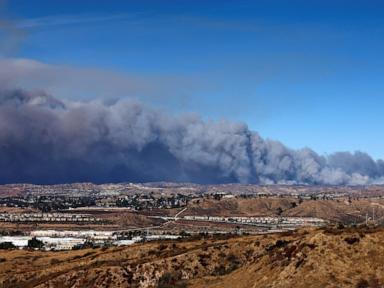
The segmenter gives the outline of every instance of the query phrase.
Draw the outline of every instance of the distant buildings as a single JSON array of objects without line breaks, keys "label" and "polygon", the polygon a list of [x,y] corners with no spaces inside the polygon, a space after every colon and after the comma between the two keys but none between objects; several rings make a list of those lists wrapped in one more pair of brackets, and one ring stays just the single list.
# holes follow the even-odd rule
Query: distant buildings
[{"label": "distant buildings", "polygon": [[84,214],[57,213],[15,213],[11,214],[5,213],[0,213],[0,221],[5,222],[67,222],[71,223],[88,222],[96,222],[100,221],[100,220],[90,215]]},{"label": "distant buildings", "polygon": [[37,230],[32,232],[28,235],[22,236],[0,236],[0,243],[12,243],[15,247],[20,249],[28,247],[28,241],[35,238],[45,244],[39,249],[48,250],[67,250],[76,249],[84,247],[105,246],[115,245],[113,246],[130,245],[138,242],[145,241],[163,240],[167,239],[174,240],[182,237],[178,235],[169,235],[165,234],[157,235],[136,236],[129,239],[124,238],[121,233],[113,231],[98,231],[94,230],[72,231],[44,230]]},{"label": "distant buildings", "polygon": [[325,220],[317,218],[309,217],[232,217],[210,216],[184,216],[183,219],[193,221],[205,221],[216,222],[229,223],[250,225],[263,226],[263,227],[267,226],[273,227],[277,226],[281,228],[296,228],[302,226],[322,226],[327,223]]}]

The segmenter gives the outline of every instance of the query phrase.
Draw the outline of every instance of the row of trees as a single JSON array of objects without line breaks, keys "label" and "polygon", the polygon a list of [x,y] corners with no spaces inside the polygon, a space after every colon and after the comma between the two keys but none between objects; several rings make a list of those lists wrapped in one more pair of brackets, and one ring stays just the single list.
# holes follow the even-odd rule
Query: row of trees
[{"label": "row of trees", "polygon": [[[27,248],[32,249],[40,249],[44,247],[44,243],[40,240],[35,237],[31,238],[33,239],[28,240]],[[0,249],[16,249],[17,247],[11,242],[0,242]]]}]

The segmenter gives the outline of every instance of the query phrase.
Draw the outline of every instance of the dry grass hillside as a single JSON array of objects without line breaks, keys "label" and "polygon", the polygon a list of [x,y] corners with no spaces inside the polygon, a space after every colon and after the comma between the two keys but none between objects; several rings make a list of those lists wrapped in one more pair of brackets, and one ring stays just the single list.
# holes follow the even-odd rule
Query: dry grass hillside
[{"label": "dry grass hillside", "polygon": [[200,199],[189,204],[187,210],[183,215],[206,215],[229,216],[266,216],[264,215],[276,216],[279,210],[282,211],[282,216],[291,216],[314,217],[320,218],[332,221],[343,222],[359,222],[364,221],[367,212],[370,216],[374,208],[377,220],[384,216],[384,201],[381,199],[364,199],[348,201],[348,199],[330,200],[304,200],[302,202],[295,198],[253,198],[249,199],[235,198],[231,199],[214,200],[212,199]]},{"label": "dry grass hillside", "polygon": [[384,287],[384,229],[371,230],[361,228],[342,230],[334,229],[302,230],[288,234],[276,234],[227,238],[214,238],[137,244],[132,246],[60,252],[27,251],[17,250],[2,252],[0,262],[0,287],[158,287],[236,287],[240,288],[261,287],[360,287]]}]

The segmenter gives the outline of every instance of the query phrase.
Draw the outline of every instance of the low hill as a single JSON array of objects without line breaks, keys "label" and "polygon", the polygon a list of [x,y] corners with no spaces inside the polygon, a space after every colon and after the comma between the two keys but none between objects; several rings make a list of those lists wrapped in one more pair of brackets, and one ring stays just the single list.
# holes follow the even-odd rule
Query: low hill
[{"label": "low hill", "polygon": [[220,236],[203,239],[193,239],[178,241],[153,242],[124,247],[57,252],[15,250],[2,252],[0,262],[0,287],[158,287],[236,287],[240,288],[261,287],[285,288],[292,287],[384,287],[384,257],[384,229],[360,229],[331,229],[301,230],[297,232],[228,238]]},{"label": "low hill", "polygon": [[272,197],[268,198],[247,198],[249,199],[236,198],[216,200],[212,199],[203,199],[195,200],[188,205],[188,209],[182,215],[203,215],[226,216],[277,216],[279,213],[284,216],[316,217],[331,221],[349,223],[357,222],[358,223],[364,221],[367,213],[371,217],[374,210],[377,221],[384,217],[384,201],[381,199],[368,199],[350,200],[346,199],[328,200],[308,200],[300,201],[296,198],[287,198]]}]

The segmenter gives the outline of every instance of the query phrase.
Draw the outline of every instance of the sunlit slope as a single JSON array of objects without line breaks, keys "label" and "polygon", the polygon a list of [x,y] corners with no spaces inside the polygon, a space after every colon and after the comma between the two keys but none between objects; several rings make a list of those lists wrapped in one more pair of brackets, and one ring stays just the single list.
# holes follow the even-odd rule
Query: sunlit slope
[{"label": "sunlit slope", "polygon": [[240,287],[381,287],[384,283],[384,253],[384,230],[334,230],[303,230],[290,234],[280,234],[253,236],[246,236],[227,239],[215,238],[140,244],[127,247],[62,252],[14,251],[5,251],[1,254],[0,273],[0,287]]}]

